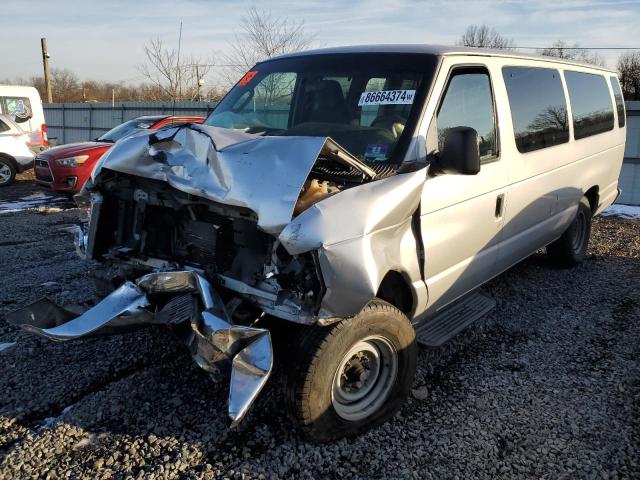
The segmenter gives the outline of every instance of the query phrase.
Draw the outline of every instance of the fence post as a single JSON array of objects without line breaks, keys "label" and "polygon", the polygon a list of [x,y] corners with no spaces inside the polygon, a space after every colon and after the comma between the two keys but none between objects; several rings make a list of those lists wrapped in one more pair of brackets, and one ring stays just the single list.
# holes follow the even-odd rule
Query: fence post
[{"label": "fence post", "polygon": [[65,103],[62,103],[62,144],[66,144],[66,122],[65,107]]},{"label": "fence post", "polygon": [[89,107],[89,136],[88,140],[92,140],[93,136],[92,133],[93,121],[92,123],[93,115],[93,106],[90,102]]}]

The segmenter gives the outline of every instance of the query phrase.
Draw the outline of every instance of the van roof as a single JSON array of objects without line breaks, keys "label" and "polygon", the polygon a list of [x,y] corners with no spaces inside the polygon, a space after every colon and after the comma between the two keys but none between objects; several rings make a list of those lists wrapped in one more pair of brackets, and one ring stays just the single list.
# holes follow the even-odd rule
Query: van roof
[{"label": "van roof", "polygon": [[540,60],[546,62],[566,64],[594,69],[616,74],[616,71],[605,67],[560,58],[522,53],[517,51],[471,47],[418,44],[378,44],[376,45],[360,45],[326,48],[297,52],[283,55],[273,58],[278,59],[302,56],[332,54],[367,53],[379,53],[420,54],[440,56],[469,55],[511,58]]},{"label": "van roof", "polygon": [[18,85],[0,85],[0,91],[4,90],[5,89],[9,89],[13,91],[21,91],[26,92],[26,91],[38,93],[37,89],[36,88],[32,86]]}]

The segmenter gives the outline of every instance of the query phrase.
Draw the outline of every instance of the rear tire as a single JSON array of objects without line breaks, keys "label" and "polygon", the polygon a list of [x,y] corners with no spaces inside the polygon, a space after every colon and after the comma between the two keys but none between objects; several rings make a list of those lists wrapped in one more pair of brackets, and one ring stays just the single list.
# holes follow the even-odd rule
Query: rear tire
[{"label": "rear tire", "polygon": [[288,412],[299,424],[306,437],[318,441],[327,441],[338,438],[354,436],[386,421],[400,409],[409,394],[415,373],[417,356],[417,349],[413,327],[406,316],[399,310],[386,302],[377,299],[370,302],[356,317],[325,327],[307,327],[301,334],[284,374],[285,388],[285,402]]},{"label": "rear tire", "polygon": [[586,257],[591,228],[592,218],[592,212],[590,204],[587,198],[583,197],[578,207],[575,218],[569,227],[558,240],[548,245],[546,249],[551,260],[557,265],[563,267],[571,267],[576,265],[583,261]]},{"label": "rear tire", "polygon": [[4,187],[9,185],[13,183],[15,179],[17,172],[15,167],[13,163],[5,158],[0,157],[0,187]]}]

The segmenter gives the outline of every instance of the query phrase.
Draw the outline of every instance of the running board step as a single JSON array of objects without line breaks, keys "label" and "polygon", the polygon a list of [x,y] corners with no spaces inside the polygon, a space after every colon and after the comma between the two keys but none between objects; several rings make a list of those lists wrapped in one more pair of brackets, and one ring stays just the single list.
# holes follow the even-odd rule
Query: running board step
[{"label": "running board step", "polygon": [[481,318],[495,307],[496,303],[493,298],[479,291],[475,291],[450,305],[444,308],[443,310],[419,323],[415,328],[418,343],[431,347],[438,347],[446,343],[472,323]]}]

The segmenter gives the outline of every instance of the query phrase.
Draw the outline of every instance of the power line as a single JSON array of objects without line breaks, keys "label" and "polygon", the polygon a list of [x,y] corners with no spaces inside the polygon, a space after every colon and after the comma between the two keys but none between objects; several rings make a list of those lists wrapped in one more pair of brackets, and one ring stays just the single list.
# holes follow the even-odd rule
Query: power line
[{"label": "power line", "polygon": [[542,50],[546,49],[557,50],[640,50],[640,47],[575,47],[555,46],[551,45],[551,46],[542,47],[524,46],[515,46],[511,48],[519,49],[531,49]]}]

